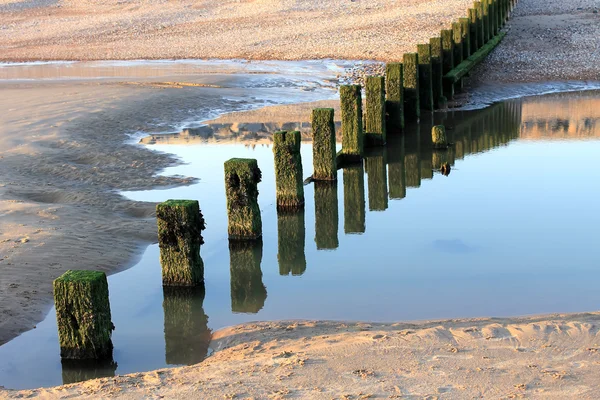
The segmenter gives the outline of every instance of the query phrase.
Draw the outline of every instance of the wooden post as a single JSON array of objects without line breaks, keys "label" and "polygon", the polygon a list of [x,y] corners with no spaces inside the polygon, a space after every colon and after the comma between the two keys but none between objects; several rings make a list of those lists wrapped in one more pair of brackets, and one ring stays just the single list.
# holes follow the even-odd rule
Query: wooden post
[{"label": "wooden post", "polygon": [[[463,55],[462,28],[460,22],[454,22],[452,25],[453,38],[454,44],[454,67],[457,67],[463,60]],[[462,79],[455,83],[454,88],[454,93],[462,91],[463,85]]]},{"label": "wooden post", "polygon": [[419,68],[418,53],[406,53],[403,57],[403,72],[404,94],[404,110],[405,120],[414,121],[418,120],[420,116],[419,82]]},{"label": "wooden post", "polygon": [[386,66],[386,111],[388,115],[387,124],[386,126],[393,130],[399,130],[404,128],[404,104],[403,81],[403,65],[400,63],[388,63]]},{"label": "wooden post", "polygon": [[380,146],[386,144],[386,130],[385,87],[385,78],[382,76],[368,76],[366,79],[366,111],[365,122],[367,142],[368,146]]},{"label": "wooden post", "polygon": [[302,165],[300,152],[301,140],[301,135],[299,131],[279,131],[274,134],[273,150],[275,165],[276,191],[277,210],[296,210],[304,207],[304,191]]},{"label": "wooden post", "polygon": [[258,190],[257,185],[261,180],[261,172],[255,159],[233,158],[224,163],[225,171],[225,177],[226,193],[228,216],[228,234],[230,240],[253,240],[262,237],[262,223],[258,201]]},{"label": "wooden post", "polygon": [[478,37],[478,25],[477,10],[474,8],[468,10],[469,14],[470,26],[469,25],[470,33],[470,53],[472,54],[476,52],[479,48]]},{"label": "wooden post", "polygon": [[461,27],[461,34],[463,45],[463,61],[469,58],[471,54],[470,33],[470,18],[460,18],[459,20]]},{"label": "wooden post", "polygon": [[[442,64],[442,75],[444,76],[454,68],[454,49],[453,32],[450,30],[442,30],[441,33],[443,53]],[[447,84],[445,80],[441,79],[443,80],[443,93],[447,100],[451,100],[454,95],[454,84]]]},{"label": "wooden post", "polygon": [[483,5],[481,1],[474,1],[474,7],[477,12],[477,18],[478,22],[477,27],[477,38],[478,48],[481,48],[485,43],[485,28],[484,24]]},{"label": "wooden post", "polygon": [[432,74],[431,48],[430,44],[419,44],[417,47],[419,66],[419,97],[421,109],[432,111],[434,110],[433,92],[432,87],[433,85]]},{"label": "wooden post", "polygon": [[432,78],[432,88],[434,104],[434,109],[441,109],[446,107],[446,99],[443,94],[443,49],[441,37],[430,38],[431,56]]},{"label": "wooden post", "polygon": [[334,108],[317,108],[312,111],[313,147],[313,180],[319,181],[321,180],[332,181],[337,179],[336,150],[336,137],[334,119]]},{"label": "wooden post", "polygon": [[492,0],[482,0],[482,10],[484,18],[483,17],[484,27],[484,42],[486,43],[491,39],[492,35],[491,29],[490,8],[490,1]]},{"label": "wooden post", "polygon": [[341,115],[341,126],[343,135],[342,146],[342,152],[345,162],[356,162],[361,161],[364,153],[364,140],[361,89],[361,85],[344,85],[340,87]]}]

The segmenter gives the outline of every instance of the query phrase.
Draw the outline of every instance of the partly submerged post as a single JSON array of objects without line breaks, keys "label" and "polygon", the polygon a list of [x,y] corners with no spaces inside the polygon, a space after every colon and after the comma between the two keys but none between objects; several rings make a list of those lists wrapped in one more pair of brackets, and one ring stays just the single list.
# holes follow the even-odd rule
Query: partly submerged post
[{"label": "partly submerged post", "polygon": [[300,150],[301,142],[301,135],[299,131],[279,131],[274,134],[273,138],[274,142],[273,146],[273,150],[275,162],[276,194],[277,208],[281,210],[292,210],[299,209],[304,207],[304,191]]},{"label": "partly submerged post", "polygon": [[365,204],[364,171],[362,163],[343,168],[344,204],[344,230],[346,234],[359,234],[365,232]]},{"label": "partly submerged post", "polygon": [[473,54],[478,50],[480,45],[478,41],[478,23],[477,10],[474,8],[468,10],[470,23],[469,27],[470,37],[470,53]]},{"label": "partly submerged post", "polygon": [[[302,275],[306,269],[305,244],[305,220],[304,209],[294,213],[278,211],[277,215],[278,237],[278,250],[277,257],[279,265],[279,271],[280,275]],[[316,184],[321,182],[314,182]]]},{"label": "partly submerged post", "polygon": [[385,104],[385,78],[382,76],[368,76],[366,79],[366,119],[365,123],[367,142],[368,146],[377,146],[384,145],[386,141],[386,128],[385,117],[386,113]]},{"label": "partly submerged post", "polygon": [[445,127],[442,125],[435,125],[437,126],[433,126],[431,131],[433,147],[436,149],[443,149],[448,148],[448,145],[445,132]]},{"label": "partly submerged post", "polygon": [[157,205],[156,210],[162,279],[163,285],[170,286],[189,286],[202,285],[204,281],[204,266],[200,254],[200,247],[203,243],[201,232],[205,227],[205,222],[197,200],[168,200]]},{"label": "partly submerged post", "polygon": [[430,38],[431,56],[432,78],[432,86],[434,109],[446,108],[446,100],[443,94],[443,49],[441,37]]},{"label": "partly submerged post", "polygon": [[362,160],[364,149],[364,142],[361,89],[361,85],[340,85],[341,126],[343,135],[341,152],[344,156],[344,161],[349,162],[356,162]]},{"label": "partly submerged post", "polygon": [[262,223],[258,201],[258,190],[257,185],[261,180],[261,172],[258,167],[256,159],[233,158],[224,163],[226,193],[228,217],[228,235],[230,240],[253,240],[262,237]]},{"label": "partly submerged post", "polygon": [[388,63],[386,66],[386,76],[385,80],[386,84],[386,102],[385,107],[388,115],[387,126],[388,128],[398,130],[404,128],[404,111],[403,72],[403,65],[400,63]]},{"label": "partly submerged post", "polygon": [[315,215],[315,241],[317,250],[337,249],[339,245],[338,236],[338,224],[339,220],[338,211],[338,189],[337,182],[314,182],[314,189]]},{"label": "partly submerged post", "polygon": [[[442,62],[442,74],[445,75],[451,71],[454,67],[454,51],[453,30],[442,30],[441,32],[443,55]],[[443,80],[443,93],[447,100],[451,100],[454,95],[454,85]]]},{"label": "partly submerged post", "polygon": [[312,179],[318,181],[322,180],[329,181],[337,180],[336,152],[336,138],[334,120],[334,108],[317,108],[312,111],[313,147],[313,171]]},{"label": "partly submerged post", "polygon": [[419,70],[418,53],[406,53],[403,57],[403,76],[404,98],[404,110],[405,120],[414,121],[418,120],[420,116],[419,84]]},{"label": "partly submerged post", "polygon": [[114,327],[112,323],[109,299],[108,283],[104,272],[94,271],[69,270],[53,282],[55,304],[61,359],[111,359],[113,347],[111,337]]},{"label": "partly submerged post", "polygon": [[231,308],[234,313],[256,313],[263,308],[267,295],[267,290],[263,283],[261,266],[262,258],[262,239],[252,241],[229,241],[230,261],[230,272]]},{"label": "partly submerged post", "polygon": [[420,107],[431,112],[434,108],[432,85],[432,73],[431,52],[431,48],[430,44],[418,44],[417,47],[419,66],[419,93]]},{"label": "partly submerged post", "polygon": [[471,54],[470,33],[470,18],[459,18],[459,22],[461,26],[461,35],[463,46],[463,61],[469,58]]},{"label": "partly submerged post", "polygon": [[[463,52],[462,31],[462,27],[459,21],[452,23],[452,27],[454,46],[454,50],[453,54],[454,58],[454,67],[457,67],[463,60]],[[455,83],[454,88],[454,92],[460,92],[463,86],[463,82],[461,78],[459,81]]]}]

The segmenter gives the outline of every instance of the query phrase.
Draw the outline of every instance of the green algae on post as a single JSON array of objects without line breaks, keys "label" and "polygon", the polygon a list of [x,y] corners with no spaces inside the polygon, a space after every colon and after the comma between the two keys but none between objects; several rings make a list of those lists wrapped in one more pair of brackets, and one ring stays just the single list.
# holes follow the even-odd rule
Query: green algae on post
[{"label": "green algae on post", "polygon": [[403,55],[403,76],[404,98],[404,110],[405,120],[414,121],[418,120],[420,116],[419,82],[419,68],[418,53],[407,53]]},{"label": "green algae on post", "polygon": [[304,210],[292,213],[291,212],[277,211],[278,241],[278,252],[277,256],[279,267],[279,275],[302,275],[306,269],[305,244],[305,219]]},{"label": "green algae on post", "polygon": [[211,336],[211,332],[208,326],[208,318],[203,308],[203,303],[205,296],[204,286],[190,287],[169,287],[163,286],[163,293],[164,330],[165,348],[165,359],[167,364],[176,365],[192,365],[202,361],[207,357]]},{"label": "green algae on post", "polygon": [[442,125],[437,125],[432,127],[431,134],[433,146],[434,148],[439,149],[447,148],[448,146],[447,140],[446,138],[445,127]]},{"label": "green algae on post", "polygon": [[229,241],[230,261],[230,272],[231,308],[233,313],[256,313],[263,308],[267,295],[267,291],[262,281],[262,273],[261,269],[262,255],[262,239],[251,241]]},{"label": "green algae on post", "polygon": [[443,49],[441,37],[430,38],[431,56],[432,78],[432,87],[434,107],[435,109],[439,109],[445,106],[446,100],[443,94]]},{"label": "green algae on post", "polygon": [[[454,67],[454,49],[453,32],[450,30],[442,30],[441,32],[443,55],[442,60],[443,76],[450,72]],[[454,95],[454,84],[446,84],[446,81],[443,81],[443,94],[446,99],[451,100]]]},{"label": "green algae on post", "polygon": [[471,23],[469,18],[459,18],[459,22],[461,26],[461,34],[463,45],[463,60],[468,58],[471,54],[470,33],[470,27]]},{"label": "green algae on post", "polygon": [[388,207],[388,190],[387,185],[386,154],[386,148],[382,148],[368,153],[365,158],[365,167],[367,175],[369,210],[372,211],[385,211]]},{"label": "green algae on post", "polygon": [[344,168],[343,172],[344,206],[344,230],[346,234],[360,234],[365,232],[365,199],[364,176],[364,171],[362,163]]},{"label": "green algae on post", "polygon": [[339,245],[338,236],[338,224],[339,220],[338,209],[338,189],[337,182],[314,182],[314,189],[315,215],[315,241],[317,250],[337,249]]},{"label": "green algae on post", "polygon": [[112,359],[113,345],[111,339],[112,332],[114,328],[111,318],[108,284],[105,273],[96,271],[68,270],[53,282],[54,297],[61,358],[66,359]]},{"label": "green algae on post", "polygon": [[421,109],[432,111],[434,107],[432,84],[432,75],[431,52],[431,48],[430,44],[417,44],[417,50],[419,66],[419,100]]},{"label": "green algae on post", "polygon": [[364,140],[362,106],[361,85],[341,85],[340,90],[341,124],[342,134],[342,153],[345,162],[357,162],[363,159],[364,147]]},{"label": "green algae on post", "polygon": [[404,128],[404,103],[403,80],[403,65],[400,63],[388,63],[386,66],[386,102],[385,106],[388,117],[387,122],[387,126],[391,129],[399,130]]},{"label": "green algae on post", "polygon": [[201,233],[205,228],[205,222],[197,200],[168,200],[157,205],[156,210],[162,279],[163,285],[172,286],[191,286],[204,284],[204,267],[200,252],[200,246],[204,243]]},{"label": "green algae on post", "polygon": [[262,234],[262,223],[258,201],[258,190],[257,186],[261,179],[261,172],[258,167],[256,159],[232,158],[224,163],[226,194],[228,217],[228,235],[230,240],[251,240],[260,238]]},{"label": "green algae on post", "polygon": [[385,120],[386,116],[385,101],[385,78],[382,76],[368,76],[366,79],[366,110],[365,123],[367,142],[368,146],[379,146],[386,144],[386,125]]},{"label": "green algae on post", "polygon": [[334,108],[317,108],[312,111],[313,149],[313,173],[312,177],[314,181],[322,180],[331,181],[337,179],[336,150],[336,138],[334,120]]},{"label": "green algae on post", "polygon": [[273,148],[275,168],[276,188],[276,200],[278,209],[287,210],[299,209],[304,207],[304,190],[300,150],[301,142],[301,135],[299,131],[280,131],[274,133],[273,140]]}]

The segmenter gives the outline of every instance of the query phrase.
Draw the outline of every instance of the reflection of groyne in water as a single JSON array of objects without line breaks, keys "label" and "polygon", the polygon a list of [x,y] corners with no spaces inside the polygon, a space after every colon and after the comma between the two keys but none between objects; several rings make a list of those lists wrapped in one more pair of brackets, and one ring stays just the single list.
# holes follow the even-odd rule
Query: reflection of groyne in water
[{"label": "reflection of groyne in water", "polygon": [[305,244],[305,219],[304,210],[299,210],[294,212],[278,211],[277,215],[278,235],[278,252],[277,256],[279,265],[279,271],[280,275],[302,275],[306,269]]},{"label": "reflection of groyne in water", "polygon": [[244,313],[256,313],[263,308],[267,296],[267,292],[262,280],[261,261],[262,263],[262,239],[252,241],[229,241],[230,263],[231,307],[233,312]]},{"label": "reflection of groyne in water", "polygon": [[62,371],[62,381],[64,385],[88,380],[107,377],[114,377],[118,364],[111,359],[103,360],[71,360],[65,359],[61,361]]},{"label": "reflection of groyne in water", "polygon": [[338,209],[338,185],[337,181],[328,182],[326,181],[321,182],[317,181],[314,184],[315,218],[315,242],[318,250],[336,249],[339,245],[338,236],[339,210]]}]

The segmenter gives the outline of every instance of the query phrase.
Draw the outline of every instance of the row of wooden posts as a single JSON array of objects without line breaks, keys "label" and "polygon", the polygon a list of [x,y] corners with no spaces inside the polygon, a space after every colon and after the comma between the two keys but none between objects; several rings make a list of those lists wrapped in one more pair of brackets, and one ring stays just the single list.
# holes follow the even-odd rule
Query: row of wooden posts
[{"label": "row of wooden posts", "polygon": [[[443,108],[456,91],[462,90],[462,78],[494,48],[504,35],[500,30],[515,5],[516,0],[477,0],[467,16],[452,24],[452,30],[442,30],[440,37],[432,38],[429,44],[418,44],[416,53],[403,54],[403,63],[390,63],[386,65],[386,77],[372,76],[366,79],[366,114],[363,122],[361,85],[345,85],[340,87],[340,98],[343,139],[341,151],[336,154],[336,140],[333,109],[314,109],[312,115],[313,139],[313,181],[336,181],[338,167],[362,161],[365,146],[385,146],[388,127],[397,131],[404,128],[405,120],[419,120],[421,109],[428,110]],[[68,271],[54,281],[54,295],[61,353],[62,359],[101,359],[112,358],[112,325],[106,275],[97,271]],[[156,210],[163,286],[198,286],[204,284],[204,268],[200,253],[204,220],[197,200],[169,200],[158,205]],[[261,180],[261,172],[255,159],[233,158],[224,164],[228,219],[228,235],[231,242],[260,240],[262,234],[262,224],[258,200],[258,184]],[[282,212],[292,212],[304,208],[304,184],[300,152],[301,136],[299,131],[275,132],[273,148],[275,163],[277,209]],[[432,140],[435,148],[447,148],[444,126],[437,126],[432,129]]]}]

